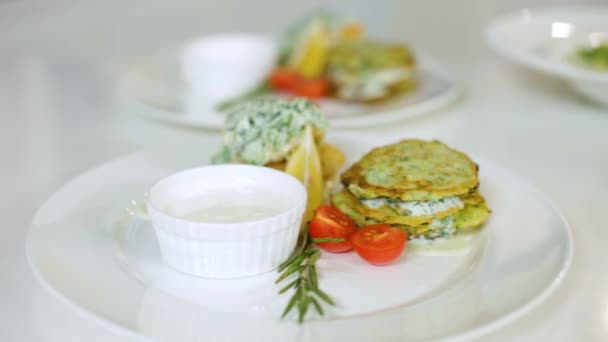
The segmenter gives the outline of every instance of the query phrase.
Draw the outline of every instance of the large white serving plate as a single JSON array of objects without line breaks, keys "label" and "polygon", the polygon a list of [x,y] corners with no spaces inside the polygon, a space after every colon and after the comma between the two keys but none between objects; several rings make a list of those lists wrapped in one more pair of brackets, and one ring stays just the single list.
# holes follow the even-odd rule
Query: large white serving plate
[{"label": "large white serving plate", "polygon": [[[175,48],[157,56],[152,56],[134,65],[125,73],[121,87],[121,102],[127,112],[163,122],[177,125],[218,130],[223,128],[226,114],[211,107],[200,106],[198,97],[204,97],[204,94],[192,94],[186,82],[182,80],[178,55],[181,48]],[[462,91],[461,87],[443,72],[442,68],[422,55],[418,60],[419,66],[417,78],[419,83],[415,89],[402,95],[373,104],[363,104],[331,99],[324,99],[319,101],[321,109],[334,127],[355,127],[368,126],[403,120],[425,114],[431,113],[457,100]]]},{"label": "large white serving plate", "polygon": [[[282,321],[278,319],[288,297],[276,295],[278,287],[273,284],[276,273],[235,280],[209,280],[183,275],[163,265],[151,227],[147,221],[130,213],[137,210],[146,190],[154,181],[176,170],[206,163],[214,149],[211,142],[193,153],[193,149],[182,146],[140,153],[110,162],[85,173],[58,190],[40,209],[34,218],[27,242],[27,255],[35,274],[48,289],[82,312],[114,330],[144,339],[171,341],[246,340],[250,341],[415,340],[442,338],[471,338],[496,328],[527,312],[550,294],[560,283],[571,263],[573,248],[569,227],[558,211],[542,196],[524,182],[488,161],[479,159],[481,188],[493,212],[483,231],[472,239],[467,249],[454,254],[430,255],[409,250],[393,265],[382,267],[368,265],[354,254],[324,254],[319,263],[320,285],[339,303],[322,318],[312,316],[305,325],[297,325],[292,318]],[[362,141],[351,135],[330,136],[330,141],[345,150],[350,161],[354,161],[372,147],[389,142],[380,140]]]},{"label": "large white serving plate", "polygon": [[608,71],[600,71],[587,68],[574,60],[573,55],[578,48],[600,43],[608,43],[608,8],[604,7],[600,8],[578,6],[580,7],[552,7],[531,9],[526,8],[516,12],[503,15],[492,20],[486,28],[486,37],[491,46],[499,53],[526,67],[568,80],[575,89],[596,102],[608,106]]}]

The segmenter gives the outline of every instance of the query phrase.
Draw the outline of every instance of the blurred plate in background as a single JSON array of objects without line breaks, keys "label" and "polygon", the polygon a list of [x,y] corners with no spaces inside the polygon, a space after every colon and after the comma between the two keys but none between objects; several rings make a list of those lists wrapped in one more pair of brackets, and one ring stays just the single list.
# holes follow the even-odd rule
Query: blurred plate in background
[{"label": "blurred plate in background", "polygon": [[608,44],[608,8],[576,7],[563,8],[525,9],[493,19],[486,29],[486,37],[491,46],[499,53],[526,67],[568,80],[576,90],[593,101],[608,106],[608,70],[596,70],[584,66],[581,62],[576,60],[576,53],[578,49],[602,44]]},{"label": "blurred plate in background", "polygon": [[[162,55],[152,57],[134,65],[125,73],[121,89],[121,102],[128,112],[164,122],[179,125],[218,130],[222,130],[226,114],[210,106],[200,105],[207,102],[200,98],[201,92],[194,93],[183,79],[179,59],[179,49],[173,49]],[[357,127],[375,125],[402,120],[433,112],[455,101],[461,95],[461,88],[426,58],[419,57],[418,84],[414,90],[384,101],[368,104],[349,102],[332,99],[319,100],[322,111],[329,119],[333,127]]]}]

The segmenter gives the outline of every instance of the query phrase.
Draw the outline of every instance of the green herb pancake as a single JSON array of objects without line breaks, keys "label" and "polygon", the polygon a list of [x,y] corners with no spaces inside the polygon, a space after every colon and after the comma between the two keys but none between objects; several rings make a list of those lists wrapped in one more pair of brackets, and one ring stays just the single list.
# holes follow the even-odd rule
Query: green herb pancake
[{"label": "green herb pancake", "polygon": [[373,149],[341,175],[341,181],[345,188],[359,199],[372,199],[381,197],[404,201],[434,201],[446,197],[463,195],[471,192],[478,187],[478,166],[465,154],[449,147],[439,141],[425,141],[413,139],[408,139],[389,145]]},{"label": "green herb pancake", "polygon": [[[390,224],[394,224],[416,226],[426,223],[430,223],[434,219],[440,219],[452,215],[460,210],[464,207],[464,203],[459,199],[455,206],[448,207],[441,211],[412,216],[408,210],[399,207],[398,204],[391,201],[387,201],[376,207],[369,207],[346,190],[342,190],[339,194],[333,196],[340,196],[340,201],[344,202],[347,206],[361,215],[379,222]],[[412,201],[408,203],[421,203]]]},{"label": "green herb pancake", "polygon": [[[339,209],[347,215],[360,226],[379,223],[385,223],[406,230],[410,238],[424,237],[431,239],[441,237],[448,238],[459,231],[472,231],[480,227],[488,218],[490,211],[486,205],[485,200],[478,192],[463,197],[462,200],[464,207],[455,212],[451,211],[451,214],[447,216],[435,217],[422,219],[413,224],[414,220],[409,224],[390,223],[385,220],[378,220],[362,214],[356,209],[358,203],[353,200],[354,196],[346,191],[341,191],[334,194],[331,199],[333,205]],[[394,222],[399,221],[393,216],[392,221]]]}]

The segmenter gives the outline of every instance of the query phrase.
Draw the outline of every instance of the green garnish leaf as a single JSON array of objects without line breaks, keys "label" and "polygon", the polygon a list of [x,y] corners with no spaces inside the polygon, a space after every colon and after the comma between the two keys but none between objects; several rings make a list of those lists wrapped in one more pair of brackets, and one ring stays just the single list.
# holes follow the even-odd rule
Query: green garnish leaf
[{"label": "green garnish leaf", "polygon": [[300,280],[301,279],[296,279],[284,287],[279,291],[279,294],[281,294],[285,292],[296,285]]},{"label": "green garnish leaf", "polygon": [[337,242],[342,242],[346,241],[346,238],[311,238],[312,242],[316,243],[320,243]]},{"label": "green garnish leaf", "polygon": [[275,284],[277,284],[292,274],[296,272],[301,272],[306,267],[299,264],[295,264],[295,263],[289,267],[286,271],[282,273],[280,277],[275,281]]},{"label": "green garnish leaf", "polygon": [[317,287],[318,288],[313,288],[312,291],[324,301],[328,304],[334,306],[335,304],[331,298],[327,294]]},{"label": "green garnish leaf", "polygon": [[294,262],[295,259],[299,257],[299,255],[295,254],[294,255],[289,258],[289,259],[284,262],[278,267],[278,271],[281,272],[287,267]]},{"label": "green garnish leaf", "polygon": [[311,304],[311,300],[309,295],[304,295],[304,299],[300,301],[298,307],[299,311],[298,322],[302,323],[307,312],[310,304]]},{"label": "green garnish leaf", "polygon": [[313,240],[306,236],[301,239],[299,245],[296,249],[295,254],[291,257],[279,267],[280,275],[275,283],[279,283],[288,277],[295,275],[296,278],[280,289],[278,294],[282,294],[291,289],[295,290],[286,307],[281,318],[285,318],[296,306],[298,311],[298,322],[302,324],[311,305],[315,307],[315,311],[323,316],[324,311],[319,300],[314,297],[319,297],[322,301],[330,305],[335,305],[332,299],[323,291],[318,286],[318,278],[316,268],[316,263],[322,255],[321,250],[309,247],[313,244]]},{"label": "green garnish leaf", "polygon": [[293,295],[287,305],[281,317],[282,318],[284,318],[292,309],[298,301],[299,296],[301,292],[299,288]]},{"label": "green garnish leaf", "polygon": [[321,316],[324,315],[324,312],[320,304],[316,298],[312,297],[310,297],[311,299],[311,301],[316,310]]},{"label": "green garnish leaf", "polygon": [[318,282],[316,268],[314,265],[310,265],[310,267],[308,267],[308,277],[313,287],[318,287]]},{"label": "green garnish leaf", "polygon": [[315,248],[314,253],[313,253],[310,255],[307,261],[307,265],[312,267],[313,266],[314,266],[321,256],[321,252]]}]

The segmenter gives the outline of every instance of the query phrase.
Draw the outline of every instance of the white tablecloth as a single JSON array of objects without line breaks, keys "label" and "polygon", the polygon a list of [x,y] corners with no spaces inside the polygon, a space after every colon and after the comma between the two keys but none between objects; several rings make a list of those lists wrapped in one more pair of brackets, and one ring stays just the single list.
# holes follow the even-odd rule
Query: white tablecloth
[{"label": "white tablecloth", "polygon": [[[121,110],[115,100],[117,80],[125,66],[136,57],[157,51],[190,37],[207,32],[250,30],[271,32],[285,26],[307,10],[325,3],[318,1],[273,3],[269,1],[237,3],[233,1],[131,1],[128,5],[121,1],[0,1],[0,312],[0,341],[132,341],[81,315],[42,288],[34,279],[25,259],[24,242],[30,220],[35,211],[54,190],[80,173],[102,162],[145,148],[152,148],[170,140],[194,144],[214,132],[167,126],[135,117]],[[337,1],[325,2],[328,6],[349,11],[368,22],[372,33],[396,39],[405,39],[444,62],[467,86],[465,98],[443,110],[410,121],[357,131],[404,137],[441,138],[473,154],[485,157],[525,178],[548,195],[562,208],[574,231],[576,253],[573,265],[563,285],[540,306],[522,318],[488,336],[484,340],[560,341],[583,340],[608,340],[608,275],[606,271],[608,232],[603,211],[608,183],[608,110],[590,104],[573,93],[564,82],[516,66],[492,53],[483,42],[481,28],[493,15],[526,6],[547,5],[549,1],[446,1],[435,0],[424,2],[375,2],[355,1],[349,4]]]}]

